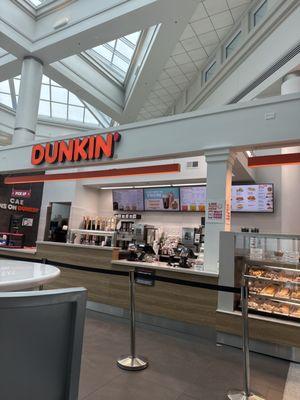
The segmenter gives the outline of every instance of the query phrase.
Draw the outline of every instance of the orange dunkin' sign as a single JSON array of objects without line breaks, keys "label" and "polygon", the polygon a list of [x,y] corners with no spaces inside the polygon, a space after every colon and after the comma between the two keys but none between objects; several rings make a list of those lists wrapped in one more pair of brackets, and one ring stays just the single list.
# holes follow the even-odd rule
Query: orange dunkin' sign
[{"label": "orange dunkin' sign", "polygon": [[120,140],[121,136],[119,132],[107,134],[105,138],[101,135],[93,135],[88,137],[71,139],[67,141],[57,141],[43,145],[39,144],[34,145],[32,149],[31,160],[32,165],[39,165],[43,163],[51,164],[67,162],[76,162],[82,160],[88,160],[101,159],[103,155],[109,158],[113,157],[114,153],[114,144]]}]

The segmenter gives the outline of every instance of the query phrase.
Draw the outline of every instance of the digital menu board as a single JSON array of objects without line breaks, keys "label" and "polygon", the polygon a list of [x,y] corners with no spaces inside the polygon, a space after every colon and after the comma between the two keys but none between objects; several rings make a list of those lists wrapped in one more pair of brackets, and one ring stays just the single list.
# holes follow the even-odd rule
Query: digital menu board
[{"label": "digital menu board", "polygon": [[255,184],[253,185],[238,185],[232,186],[232,208],[231,206],[233,212],[259,212],[270,213],[274,212],[274,193],[273,184]]},{"label": "digital menu board", "polygon": [[113,190],[113,211],[144,211],[144,206],[143,189],[121,189],[119,190]]},{"label": "digital menu board", "polygon": [[169,187],[164,187],[160,188],[154,188],[144,189],[144,197],[145,211],[179,211],[179,188]]},{"label": "digital menu board", "polygon": [[192,186],[190,187],[181,187],[180,190],[180,210],[184,212],[190,211],[193,212],[198,211],[203,212],[205,211],[206,195],[206,187],[204,186]]}]

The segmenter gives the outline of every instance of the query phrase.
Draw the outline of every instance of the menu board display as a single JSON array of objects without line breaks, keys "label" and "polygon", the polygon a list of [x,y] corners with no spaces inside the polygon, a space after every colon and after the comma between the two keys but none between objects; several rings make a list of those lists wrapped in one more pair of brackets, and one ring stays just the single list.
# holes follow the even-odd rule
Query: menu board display
[{"label": "menu board display", "polygon": [[242,185],[232,186],[232,212],[263,212],[272,213],[274,210],[274,195],[273,184],[260,184],[256,185]]},{"label": "menu board display", "polygon": [[155,188],[145,189],[144,192],[145,211],[179,211],[179,188],[164,187],[166,188]]},{"label": "menu board display", "polygon": [[143,189],[121,189],[119,190],[113,190],[113,211],[143,211],[144,209]]},{"label": "menu board display", "polygon": [[180,210],[184,212],[189,211],[198,211],[203,212],[205,211],[206,195],[206,187],[204,186],[194,186],[189,187],[181,187],[180,190]]}]

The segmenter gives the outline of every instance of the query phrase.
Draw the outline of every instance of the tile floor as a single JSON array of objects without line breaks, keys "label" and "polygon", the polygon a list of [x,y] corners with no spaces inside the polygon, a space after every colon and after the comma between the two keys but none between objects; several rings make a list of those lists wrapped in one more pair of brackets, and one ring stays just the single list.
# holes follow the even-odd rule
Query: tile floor
[{"label": "tile floor", "polygon": [[[84,343],[79,400],[198,400],[202,399],[217,400],[226,399],[226,393],[230,388],[242,388],[242,354],[240,350],[225,346],[220,347],[216,346],[214,340],[203,339],[164,330],[154,330],[143,325],[137,329],[137,347],[140,353],[149,358],[150,365],[147,370],[136,372],[121,371],[115,364],[118,357],[128,352],[129,344],[128,321],[89,311],[87,315]],[[262,393],[269,400],[282,400],[284,388],[289,366],[289,362],[257,354],[252,354],[251,358],[252,372],[252,389]]]}]

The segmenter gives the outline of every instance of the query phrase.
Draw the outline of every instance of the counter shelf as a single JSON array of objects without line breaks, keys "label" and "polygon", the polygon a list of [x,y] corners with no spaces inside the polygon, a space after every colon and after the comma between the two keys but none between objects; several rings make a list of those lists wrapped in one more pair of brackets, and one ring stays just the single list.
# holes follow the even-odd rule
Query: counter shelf
[{"label": "counter shelf", "polygon": [[111,239],[111,246],[114,247],[116,246],[116,238],[117,232],[115,231],[104,231],[96,230],[78,229],[70,229],[71,236],[71,240],[73,243],[75,239],[73,238],[77,235],[82,236],[86,236],[90,237],[91,236],[105,237],[105,239],[108,237],[112,238]]}]

